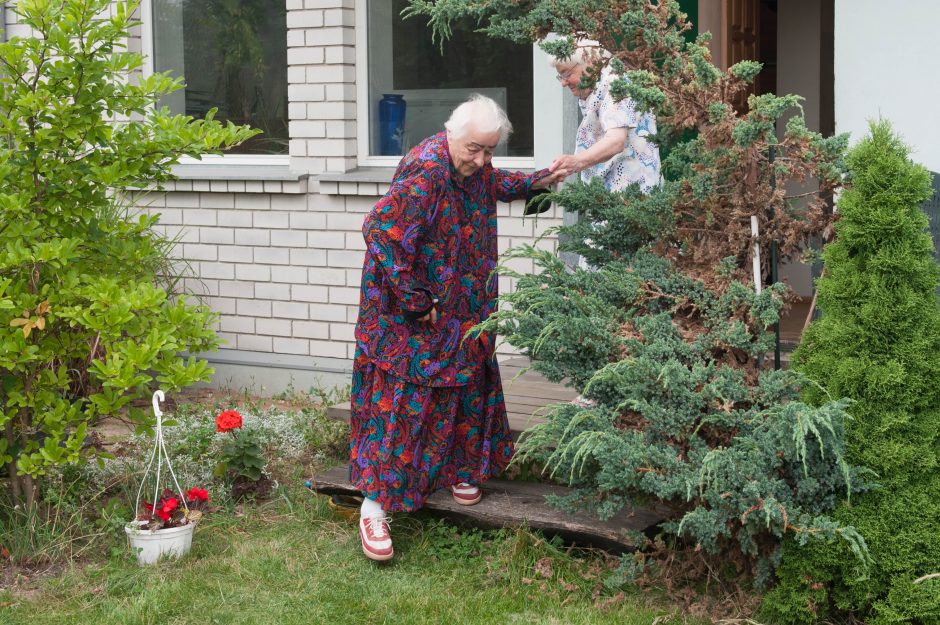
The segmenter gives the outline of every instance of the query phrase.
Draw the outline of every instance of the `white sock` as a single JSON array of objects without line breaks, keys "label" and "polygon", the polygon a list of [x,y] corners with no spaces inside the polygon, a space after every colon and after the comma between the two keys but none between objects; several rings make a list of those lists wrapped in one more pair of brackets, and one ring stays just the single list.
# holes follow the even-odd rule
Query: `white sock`
[{"label": "white sock", "polygon": [[377,502],[367,497],[364,497],[360,512],[360,516],[363,518],[373,518],[377,517],[381,518],[385,516],[384,508]]}]

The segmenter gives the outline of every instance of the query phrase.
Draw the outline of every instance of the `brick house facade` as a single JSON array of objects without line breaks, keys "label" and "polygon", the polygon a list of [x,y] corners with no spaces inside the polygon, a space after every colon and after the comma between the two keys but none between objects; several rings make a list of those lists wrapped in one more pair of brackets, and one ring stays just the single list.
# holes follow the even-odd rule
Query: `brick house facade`
[{"label": "brick house facade", "polygon": [[[224,344],[220,352],[204,355],[216,369],[214,384],[276,392],[291,384],[302,390],[313,384],[328,386],[349,383],[364,245],[361,228],[366,213],[387,190],[394,167],[360,167],[357,151],[356,1],[352,0],[287,0],[287,61],[289,133],[289,155],[272,164],[243,163],[231,158],[177,166],[178,181],[137,196],[136,202],[144,211],[160,214],[160,231],[179,239],[178,254],[194,275],[185,285],[221,314],[217,330]],[[523,203],[499,205],[499,250],[523,243],[533,244],[547,229],[562,224],[562,209],[554,208],[537,219],[522,219]],[[550,236],[536,244],[554,250],[557,240]],[[531,272],[531,261],[519,261],[514,268]],[[512,287],[512,279],[501,280],[501,292]],[[145,23],[141,46],[148,49]]]},{"label": "brick house facade", "polygon": [[[396,158],[371,156],[367,134],[376,94],[369,91],[367,13],[378,7],[378,0],[282,0],[285,4],[286,98],[285,144],[279,155],[257,157],[227,156],[178,166],[179,181],[138,195],[134,200],[141,210],[161,214],[159,229],[178,240],[177,254],[192,272],[187,286],[221,314],[217,329],[225,344],[219,352],[205,355],[217,370],[214,384],[277,391],[292,383],[298,388],[346,384],[354,347],[353,334],[364,245],[359,228],[365,214],[388,188]],[[681,0],[700,28],[717,33],[713,43],[714,60],[723,67],[733,60],[734,33],[750,27],[759,44],[759,57],[774,71],[770,87],[781,93],[801,93],[809,127],[827,132],[851,131],[856,139],[864,133],[868,117],[883,115],[913,144],[915,157],[934,171],[940,171],[940,121],[922,114],[924,102],[936,101],[940,83],[922,79],[920,61],[940,56],[940,40],[929,31],[930,16],[940,17],[940,7],[913,2],[884,13],[874,0]],[[531,107],[533,143],[528,156],[502,162],[509,169],[545,166],[558,153],[571,151],[578,115],[576,100],[562,91],[541,52],[533,49]],[[499,250],[531,242],[554,250],[557,240],[539,235],[571,218],[556,207],[536,220],[522,218],[522,205],[499,205]],[[156,22],[183,3],[173,0],[140,0],[141,27],[130,37],[128,48],[145,53],[151,59],[144,71],[153,71]],[[27,34],[10,10],[0,7],[5,37]],[[787,279],[803,295],[812,290],[808,270],[798,267]],[[735,23],[733,7],[749,3],[760,8],[743,13],[759,17],[752,25]],[[374,56],[378,74],[387,73],[388,59],[380,52]],[[528,261],[515,261],[515,270],[532,271]],[[377,33],[392,29],[387,21],[377,20]],[[191,5],[205,13],[210,0]],[[502,280],[500,290],[512,289],[512,280]],[[172,46],[163,45],[163,52],[176,53]]]}]

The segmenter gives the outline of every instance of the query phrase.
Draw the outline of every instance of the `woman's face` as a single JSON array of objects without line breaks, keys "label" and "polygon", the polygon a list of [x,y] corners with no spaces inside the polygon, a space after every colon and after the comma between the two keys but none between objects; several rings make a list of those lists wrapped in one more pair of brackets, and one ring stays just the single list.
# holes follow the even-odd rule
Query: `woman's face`
[{"label": "woman's face", "polygon": [[556,77],[561,82],[562,86],[568,88],[574,95],[580,99],[584,99],[591,93],[591,89],[580,89],[579,86],[582,75],[586,72],[586,66],[583,64],[575,65],[556,65],[557,72]]},{"label": "woman's face", "polygon": [[481,132],[471,126],[462,137],[454,138],[448,131],[448,143],[451,159],[458,176],[462,179],[472,175],[491,161],[495,150],[500,140],[500,131],[488,132]]}]

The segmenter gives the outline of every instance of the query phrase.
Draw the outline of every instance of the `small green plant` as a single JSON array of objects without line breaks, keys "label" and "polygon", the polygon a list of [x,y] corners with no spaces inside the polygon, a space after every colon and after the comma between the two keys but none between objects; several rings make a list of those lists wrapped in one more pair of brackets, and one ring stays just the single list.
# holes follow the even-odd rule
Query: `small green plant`
[{"label": "small green plant", "polygon": [[931,195],[930,172],[911,161],[909,150],[885,120],[871,124],[870,134],[848,153],[851,185],[839,199],[835,241],[824,248],[825,276],[818,281],[818,300],[823,316],[809,327],[793,359],[794,367],[822,385],[807,388],[806,399],[818,405],[828,392],[854,399],[847,425],[847,455],[851,462],[863,463],[873,470],[878,487],[841,504],[834,512],[835,521],[854,525],[867,541],[872,560],[870,568],[861,570],[839,542],[822,541],[802,546],[788,545],[778,574],[779,586],[764,601],[765,617],[777,623],[813,623],[847,616],[875,625],[940,623],[940,562],[940,310],[936,293],[940,276],[921,203]]}]

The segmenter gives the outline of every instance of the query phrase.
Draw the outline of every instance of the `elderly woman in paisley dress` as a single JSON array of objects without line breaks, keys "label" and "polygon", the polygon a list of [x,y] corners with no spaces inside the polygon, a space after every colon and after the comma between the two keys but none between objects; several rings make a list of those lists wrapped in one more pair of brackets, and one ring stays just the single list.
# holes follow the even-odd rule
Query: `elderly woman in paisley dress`
[{"label": "elderly woman in paisley dress", "polygon": [[360,515],[360,535],[364,554],[372,560],[389,560],[394,553],[385,513],[420,509],[430,494],[448,488],[458,503],[470,506],[481,499],[480,485],[506,467],[513,452],[493,340],[488,333],[470,336],[466,332],[494,312],[496,296],[497,232],[496,203],[522,200],[562,178],[546,169],[530,175],[493,168],[492,153],[512,130],[508,118],[493,100],[477,94],[455,109],[444,130],[420,143],[401,160],[388,191],[364,220],[363,233],[367,244],[356,333],[357,347],[353,366],[350,480],[365,496]]}]

